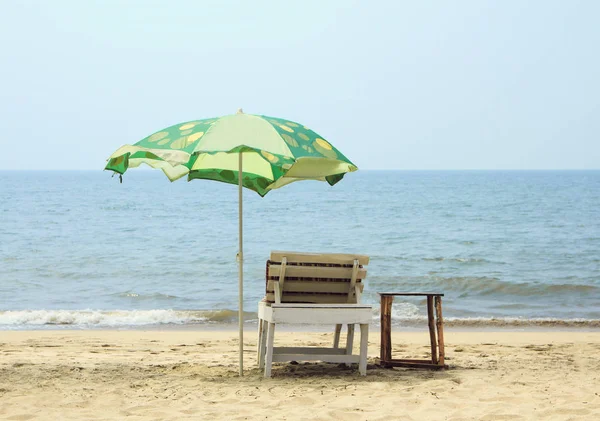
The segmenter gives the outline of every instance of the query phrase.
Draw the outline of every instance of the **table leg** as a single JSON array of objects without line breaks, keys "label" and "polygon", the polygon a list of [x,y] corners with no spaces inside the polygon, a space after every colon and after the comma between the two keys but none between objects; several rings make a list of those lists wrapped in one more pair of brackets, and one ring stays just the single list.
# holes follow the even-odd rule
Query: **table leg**
[{"label": "table leg", "polygon": [[434,321],[433,297],[428,295],[427,298],[427,304],[428,322],[430,337],[431,346],[432,364],[437,364],[438,362],[437,354],[436,337]]},{"label": "table leg", "polygon": [[380,301],[380,318],[381,334],[380,357],[380,365],[385,366],[391,359],[391,310],[394,297],[392,296],[383,296],[382,294]]},{"label": "table leg", "polygon": [[443,331],[442,301],[441,297],[437,296],[435,298],[436,318],[436,322],[438,338],[439,350],[439,365],[444,366],[445,364],[444,338]]}]

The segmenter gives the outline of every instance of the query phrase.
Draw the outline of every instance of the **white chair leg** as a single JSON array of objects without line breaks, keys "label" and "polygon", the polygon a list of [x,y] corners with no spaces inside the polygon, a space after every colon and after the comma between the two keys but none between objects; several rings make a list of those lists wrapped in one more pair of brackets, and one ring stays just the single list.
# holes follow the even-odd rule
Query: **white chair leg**
[{"label": "white chair leg", "polygon": [[260,320],[261,326],[262,324],[261,330],[261,334],[258,345],[259,347],[259,359],[258,363],[259,369],[263,369],[265,364],[266,345],[267,337],[267,325],[268,323],[264,320]]},{"label": "white chair leg", "polygon": [[[346,351],[346,355],[352,355],[353,348],[353,344],[355,325],[353,324],[348,324],[347,327],[347,334]],[[350,363],[346,363],[346,366],[350,367],[351,365]]]},{"label": "white chair leg", "polygon": [[257,361],[261,362],[260,361],[261,351],[262,329],[262,319],[259,319],[258,322],[258,330],[257,349]]},{"label": "white chair leg", "polygon": [[274,336],[275,324],[273,323],[268,323],[266,347],[266,357],[264,373],[264,377],[267,378],[271,377],[271,371],[273,355]]},{"label": "white chair leg", "polygon": [[359,371],[360,375],[366,376],[367,360],[368,340],[368,336],[369,324],[360,324],[361,336],[360,348]]},{"label": "white chair leg", "polygon": [[342,325],[343,324],[336,324],[334,336],[334,339],[333,348],[339,348],[339,343]]}]

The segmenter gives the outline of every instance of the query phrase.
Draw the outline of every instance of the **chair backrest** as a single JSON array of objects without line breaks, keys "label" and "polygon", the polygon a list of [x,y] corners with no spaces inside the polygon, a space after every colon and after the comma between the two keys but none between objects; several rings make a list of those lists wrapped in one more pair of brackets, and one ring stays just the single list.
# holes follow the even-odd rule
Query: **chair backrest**
[{"label": "chair backrest", "polygon": [[360,297],[364,286],[362,280],[366,278],[367,270],[363,267],[369,263],[369,257],[363,255],[324,253],[309,253],[273,251],[267,263],[266,274],[266,302],[271,303],[296,303],[327,304],[360,303]]}]

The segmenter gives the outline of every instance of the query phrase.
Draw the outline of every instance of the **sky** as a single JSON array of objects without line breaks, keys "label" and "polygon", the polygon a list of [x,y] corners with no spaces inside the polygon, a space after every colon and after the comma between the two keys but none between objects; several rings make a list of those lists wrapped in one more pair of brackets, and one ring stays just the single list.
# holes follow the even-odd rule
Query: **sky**
[{"label": "sky", "polygon": [[600,169],[600,33],[598,1],[509,0],[503,1],[336,1],[126,0],[118,1],[0,0],[0,127],[0,170],[72,169],[102,170],[109,155],[122,145],[134,143],[164,127],[185,121],[231,114],[241,107],[247,113],[280,117],[305,124],[332,143],[362,169]]}]

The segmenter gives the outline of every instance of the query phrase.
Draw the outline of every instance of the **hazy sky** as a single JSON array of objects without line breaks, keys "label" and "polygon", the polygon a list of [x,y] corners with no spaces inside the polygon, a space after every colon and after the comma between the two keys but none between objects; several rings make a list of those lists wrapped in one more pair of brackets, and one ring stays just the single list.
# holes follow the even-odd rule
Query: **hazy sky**
[{"label": "hazy sky", "polygon": [[241,106],[247,113],[271,115],[301,122],[332,142],[362,169],[600,169],[600,1],[482,1],[326,1],[150,1],[24,1],[0,0],[0,151],[0,169],[102,169],[108,156],[122,144],[135,142],[157,130],[182,121],[234,113]]}]

